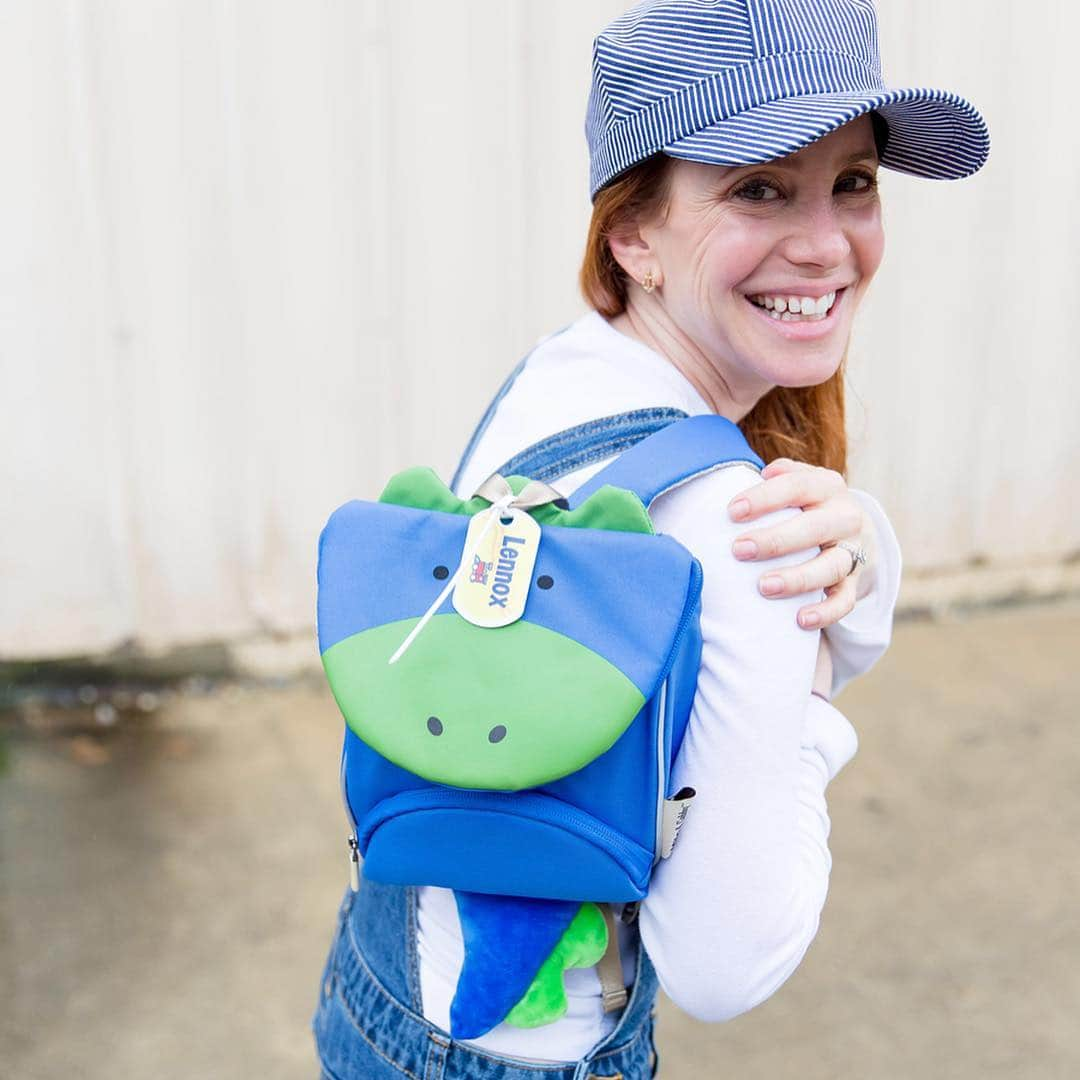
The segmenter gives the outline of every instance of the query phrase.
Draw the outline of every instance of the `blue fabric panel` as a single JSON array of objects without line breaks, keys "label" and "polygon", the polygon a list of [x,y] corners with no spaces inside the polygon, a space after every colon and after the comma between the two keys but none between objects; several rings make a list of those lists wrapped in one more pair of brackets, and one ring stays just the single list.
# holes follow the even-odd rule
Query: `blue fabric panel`
[{"label": "blue fabric panel", "polygon": [[655,843],[655,819],[659,780],[656,743],[658,722],[657,701],[655,695],[643,708],[625,733],[604,753],[579,771],[537,789],[583,811],[632,840],[651,853]]},{"label": "blue fabric panel", "polygon": [[[398,812],[394,806],[379,814],[375,828],[366,837],[363,872],[374,880],[399,884],[427,884],[474,892],[496,889],[506,895],[572,900],[592,899],[598,902],[629,902],[645,896],[653,854],[623,839],[619,856],[585,835],[548,821],[515,813],[515,807],[496,808],[462,806]],[[511,797],[523,802],[530,796],[521,794]]]},{"label": "blue fabric panel", "polygon": [[553,950],[581,907],[581,902],[479,894],[459,891],[455,893],[465,947],[465,958],[450,1011],[451,1035],[456,1039],[475,1039],[486,1033],[502,1021],[524,995],[538,971]]},{"label": "blue fabric panel", "polygon": [[762,459],[753,452],[737,425],[724,417],[713,415],[700,415],[670,424],[626,450],[613,462],[576,490],[568,499],[572,508],[579,505],[602,485],[609,484],[635,491],[647,508],[657,496],[681,482],[711,469],[718,464],[733,461],[744,461],[760,469],[764,467]]},{"label": "blue fabric panel", "polygon": [[[700,592],[695,609],[689,621],[687,631],[672,664],[668,679],[669,686],[666,705],[668,713],[666,736],[668,763],[673,763],[679,752],[689,719],[696,691],[702,645],[700,622]],[[664,796],[673,794],[669,787]]]},{"label": "blue fabric panel", "polygon": [[[422,616],[444,585],[434,577],[435,566],[445,566],[452,572],[458,565],[469,520],[467,516],[426,511],[354,499],[335,510],[321,533],[319,544],[317,624],[320,652],[355,633],[404,618]],[[453,611],[448,602],[439,611]]]},{"label": "blue fabric panel", "polygon": [[601,461],[623,452],[641,440],[677,420],[688,416],[682,410],[666,407],[655,407],[635,410],[593,420],[562,431],[536,443],[511,458],[496,471],[504,476],[517,475],[549,482],[594,462]]},{"label": "blue fabric panel", "polygon": [[[670,538],[614,531],[547,526],[543,531],[533,578],[548,575],[554,583],[550,589],[531,588],[523,618],[569,637],[602,656],[629,677],[647,699],[653,692],[688,604],[693,559],[683,547]],[[422,615],[444,585],[433,577],[434,566],[457,567],[469,518],[465,516],[354,500],[334,512],[320,539],[318,633],[321,652],[354,633],[385,623]],[[455,613],[449,598],[438,611],[447,614]]]},{"label": "blue fabric panel", "polygon": [[[680,699],[670,693],[667,698],[668,724],[663,777],[657,773],[658,701],[655,697],[647,703],[624,734],[609,750],[578,772],[535,790],[556,799],[555,808],[575,807],[601,825],[614,830],[642,849],[652,852],[655,841],[655,812],[659,783],[665,783],[683,733],[693,694],[692,685],[688,696],[685,691]],[[355,822],[366,822],[376,807],[397,795],[443,789],[385,760],[346,727],[344,739],[344,793],[349,813]],[[682,720],[671,719],[682,701]]]},{"label": "blue fabric panel", "polygon": [[344,778],[343,783],[348,804],[355,819],[360,821],[374,805],[386,799],[405,791],[420,790],[430,787],[430,782],[390,762],[364,743],[346,724],[343,747]]}]

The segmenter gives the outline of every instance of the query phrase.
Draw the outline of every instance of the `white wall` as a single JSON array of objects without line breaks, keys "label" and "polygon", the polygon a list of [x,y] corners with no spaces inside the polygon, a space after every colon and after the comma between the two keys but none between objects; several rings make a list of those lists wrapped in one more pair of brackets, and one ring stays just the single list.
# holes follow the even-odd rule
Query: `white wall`
[{"label": "white wall", "polygon": [[[582,311],[574,282],[588,214],[583,120],[592,34],[625,5],[614,0],[339,0],[335,2],[7,0],[0,8],[0,403],[0,656],[35,657],[97,652],[131,641],[151,649],[215,638],[241,640],[311,633],[315,540],[328,511],[347,497],[375,495],[387,473],[426,461],[447,472],[500,377],[535,340]],[[944,86],[968,95],[987,115],[994,143],[989,166],[968,182],[938,183],[883,173],[889,249],[851,353],[853,481],[877,493],[893,517],[906,553],[908,600],[941,592],[921,577],[987,560],[973,587],[985,591],[993,573],[1061,577],[1064,557],[1080,549],[1080,436],[1074,417],[1080,390],[1071,295],[1080,276],[1078,142],[1072,115],[1071,55],[1080,27],[1073,5],[915,0],[881,5],[885,73],[892,82]]]}]

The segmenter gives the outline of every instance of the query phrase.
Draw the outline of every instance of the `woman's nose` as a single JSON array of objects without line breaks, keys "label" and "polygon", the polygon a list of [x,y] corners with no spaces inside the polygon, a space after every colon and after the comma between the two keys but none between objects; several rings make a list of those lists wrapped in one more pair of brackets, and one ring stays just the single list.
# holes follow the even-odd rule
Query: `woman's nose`
[{"label": "woman's nose", "polygon": [[830,268],[840,265],[850,254],[852,247],[846,233],[841,215],[831,205],[808,211],[787,239],[785,255],[792,263]]}]

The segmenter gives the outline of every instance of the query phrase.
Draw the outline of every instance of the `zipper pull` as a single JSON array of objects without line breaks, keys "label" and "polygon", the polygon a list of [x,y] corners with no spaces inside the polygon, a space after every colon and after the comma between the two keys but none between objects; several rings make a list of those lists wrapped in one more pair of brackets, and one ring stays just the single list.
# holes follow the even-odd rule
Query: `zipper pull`
[{"label": "zipper pull", "polygon": [[350,834],[347,839],[349,850],[350,885],[353,892],[359,892],[359,857],[358,842],[355,835]]}]

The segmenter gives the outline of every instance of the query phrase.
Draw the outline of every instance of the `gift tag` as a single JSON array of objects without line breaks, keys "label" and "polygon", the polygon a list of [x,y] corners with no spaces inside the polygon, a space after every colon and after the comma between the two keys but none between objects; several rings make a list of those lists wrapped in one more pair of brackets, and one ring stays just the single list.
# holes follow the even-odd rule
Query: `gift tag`
[{"label": "gift tag", "polygon": [[454,607],[463,618],[478,626],[493,628],[508,625],[521,617],[525,608],[541,536],[541,526],[524,509],[495,507],[472,516],[467,532],[460,570],[452,601]]}]

